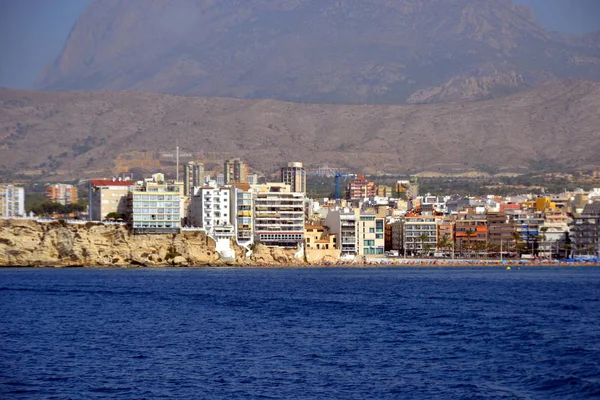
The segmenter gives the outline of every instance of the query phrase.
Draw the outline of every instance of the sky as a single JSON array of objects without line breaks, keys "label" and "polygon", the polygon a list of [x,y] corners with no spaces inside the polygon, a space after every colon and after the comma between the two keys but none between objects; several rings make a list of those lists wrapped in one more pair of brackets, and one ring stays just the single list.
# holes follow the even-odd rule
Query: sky
[{"label": "sky", "polygon": [[[37,76],[44,66],[52,62],[59,54],[76,19],[92,0],[0,0],[0,87],[23,89],[31,89]],[[600,0],[513,0],[518,4],[530,6],[539,20],[550,30],[579,34],[600,30]]]}]

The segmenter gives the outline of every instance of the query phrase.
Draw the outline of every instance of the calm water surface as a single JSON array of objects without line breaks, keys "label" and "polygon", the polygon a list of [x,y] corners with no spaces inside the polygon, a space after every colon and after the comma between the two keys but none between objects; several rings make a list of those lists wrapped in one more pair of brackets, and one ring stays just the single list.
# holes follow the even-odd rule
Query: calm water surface
[{"label": "calm water surface", "polygon": [[508,271],[499,268],[255,269],[0,269],[0,398],[49,398],[97,398],[334,399],[469,399],[477,398],[522,399],[577,399],[600,398],[600,268],[525,268]]}]

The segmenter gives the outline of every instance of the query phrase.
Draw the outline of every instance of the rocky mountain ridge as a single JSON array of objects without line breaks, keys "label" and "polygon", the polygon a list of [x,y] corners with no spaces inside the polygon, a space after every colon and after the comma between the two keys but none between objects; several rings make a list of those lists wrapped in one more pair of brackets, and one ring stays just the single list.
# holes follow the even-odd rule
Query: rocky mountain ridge
[{"label": "rocky mountain ridge", "polygon": [[173,157],[169,168],[158,168],[157,159],[161,152],[173,153],[176,143],[196,161],[221,165],[226,158],[241,157],[254,170],[270,174],[289,161],[303,161],[309,168],[324,164],[365,173],[413,173],[423,171],[441,172],[482,170],[511,171],[542,163],[550,168],[598,166],[600,150],[600,83],[583,81],[561,81],[487,101],[417,105],[333,105],[295,103],[267,100],[215,99],[132,92],[102,92],[58,93],[0,90],[0,175],[21,174],[52,180],[110,177],[132,166],[143,168],[146,174],[159,171],[174,172]]},{"label": "rocky mountain ridge", "polygon": [[45,90],[134,90],[213,97],[264,98],[306,102],[368,104],[420,103],[488,99],[514,92],[557,78],[600,80],[600,42],[599,35],[569,36],[548,32],[533,16],[531,10],[516,5],[510,0],[222,0],[181,0],[176,2],[160,0],[96,0],[78,19],[60,55],[39,77],[37,88]]}]

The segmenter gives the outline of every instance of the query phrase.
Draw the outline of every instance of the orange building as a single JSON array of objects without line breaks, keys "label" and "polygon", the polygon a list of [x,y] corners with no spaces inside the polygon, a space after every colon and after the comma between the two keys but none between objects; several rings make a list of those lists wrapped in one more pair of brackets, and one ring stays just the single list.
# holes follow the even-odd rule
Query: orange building
[{"label": "orange building", "polygon": [[46,196],[50,201],[62,204],[63,205],[72,204],[76,204],[78,201],[78,196],[77,187],[69,184],[51,184],[46,189]]},{"label": "orange building", "polygon": [[373,182],[369,182],[364,175],[360,174],[355,178],[352,178],[348,183],[346,189],[346,200],[360,200],[374,196],[377,194],[377,185]]}]

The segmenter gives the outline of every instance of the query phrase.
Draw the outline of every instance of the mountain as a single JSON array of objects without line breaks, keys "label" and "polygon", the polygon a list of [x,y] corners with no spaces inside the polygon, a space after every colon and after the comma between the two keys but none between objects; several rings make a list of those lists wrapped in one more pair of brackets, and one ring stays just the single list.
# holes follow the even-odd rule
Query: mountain
[{"label": "mountain", "polygon": [[134,0],[95,0],[76,22],[60,55],[38,78],[37,89],[51,91],[92,91],[133,90],[212,97],[265,98],[305,102],[371,104],[420,103],[486,99],[515,92],[557,78],[600,80],[600,40],[598,35],[568,36],[549,32],[535,20],[531,10],[513,4],[512,0]]},{"label": "mountain", "polygon": [[600,162],[600,83],[583,81],[556,81],[496,99],[473,102],[407,105],[334,105],[294,103],[271,100],[257,100],[202,98],[137,92],[43,92],[0,90],[0,177],[16,173],[55,179],[94,177],[108,177],[137,167],[149,173],[161,170],[173,173],[174,158],[161,152],[173,153],[177,142],[186,155],[181,159],[205,162],[206,166],[220,166],[226,158],[241,157],[255,170],[270,173],[290,161],[302,161],[309,167],[327,164],[333,167],[345,167],[354,172],[377,173],[401,173],[425,171],[512,170],[542,165],[549,168],[598,166]]}]

